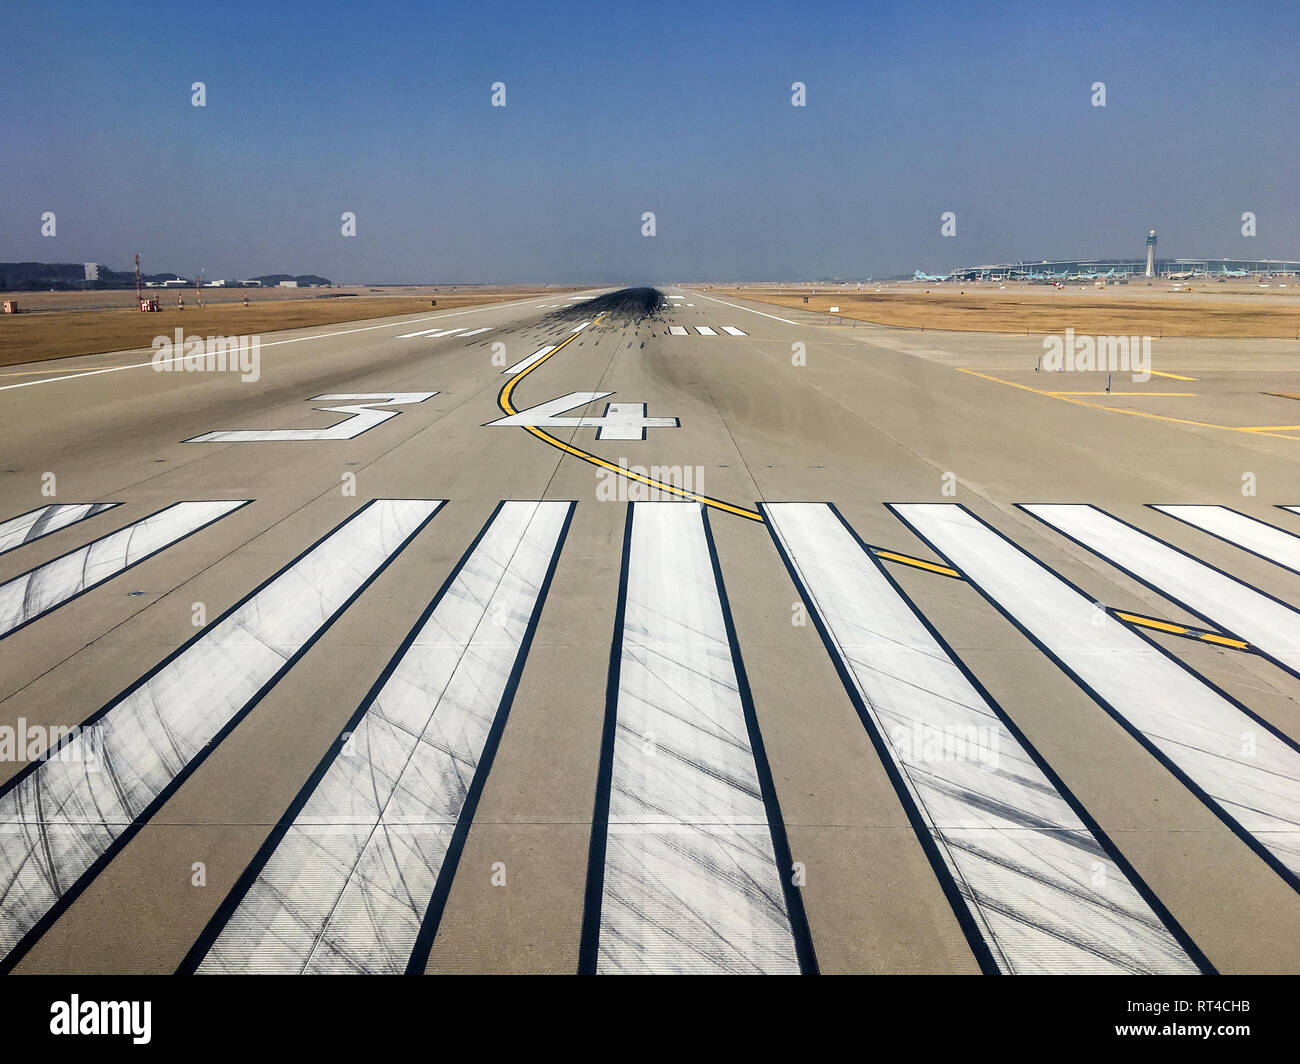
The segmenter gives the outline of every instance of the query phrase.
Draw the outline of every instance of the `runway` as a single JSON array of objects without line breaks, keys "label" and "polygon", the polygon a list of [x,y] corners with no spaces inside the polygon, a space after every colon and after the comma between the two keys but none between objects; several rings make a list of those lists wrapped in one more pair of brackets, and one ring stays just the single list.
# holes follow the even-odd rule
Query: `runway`
[{"label": "runway", "polygon": [[1039,370],[1043,337],[897,330],[672,286],[600,290],[261,336],[258,374],[153,362],[147,349],[6,367],[0,386],[0,970],[22,973],[1186,973],[1300,972],[1300,406],[1294,400],[1294,340],[1157,340],[1150,378]]}]

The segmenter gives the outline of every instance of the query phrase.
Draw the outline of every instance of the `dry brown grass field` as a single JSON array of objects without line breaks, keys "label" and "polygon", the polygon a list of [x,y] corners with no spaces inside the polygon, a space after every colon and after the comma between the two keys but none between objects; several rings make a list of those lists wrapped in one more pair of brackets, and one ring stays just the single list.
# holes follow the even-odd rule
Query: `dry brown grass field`
[{"label": "dry brown grass field", "polygon": [[[242,292],[210,297],[204,292],[205,307],[196,306],[194,290],[185,290],[185,310],[177,309],[177,290],[149,290],[149,296],[159,298],[160,313],[142,313],[134,307],[135,292],[21,293],[13,296],[27,313],[0,316],[0,366],[95,353],[149,348],[156,335],[171,336],[177,327],[201,335],[246,335],[407,314],[413,315],[545,295],[556,295],[573,289],[520,287],[467,291],[427,290],[429,294],[408,295],[409,290],[336,298],[284,295],[294,290],[248,290],[249,306],[242,305]],[[90,299],[102,302],[106,297],[120,306],[101,309],[75,309]]]},{"label": "dry brown grass field", "polygon": [[1142,293],[1123,293],[1121,289],[1015,291],[984,288],[937,287],[927,290],[920,286],[883,292],[814,292],[763,287],[709,288],[710,294],[751,299],[787,307],[825,312],[837,305],[841,317],[897,327],[961,331],[1020,333],[1056,333],[1072,327],[1078,333],[1110,335],[1149,335],[1157,337],[1300,337],[1300,300],[1267,300],[1196,291]]}]

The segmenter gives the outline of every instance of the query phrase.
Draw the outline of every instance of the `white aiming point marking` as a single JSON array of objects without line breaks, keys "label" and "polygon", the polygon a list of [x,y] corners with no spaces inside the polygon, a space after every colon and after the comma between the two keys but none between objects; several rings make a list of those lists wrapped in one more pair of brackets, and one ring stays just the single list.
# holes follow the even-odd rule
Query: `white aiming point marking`
[{"label": "white aiming point marking", "polygon": [[310,402],[330,402],[352,400],[366,400],[345,405],[317,408],[323,412],[344,413],[352,416],[331,427],[320,429],[229,430],[211,432],[183,441],[189,443],[275,442],[338,441],[351,439],[398,415],[398,411],[378,410],[374,407],[422,403],[439,392],[418,392],[413,393],[363,394],[341,393],[316,396]]},{"label": "white aiming point marking", "polygon": [[717,334],[714,330],[706,326],[695,326],[696,330],[700,335],[709,336],[716,336]]},{"label": "white aiming point marking", "polygon": [[670,326],[670,335],[683,336],[688,335],[687,329],[680,326]]},{"label": "white aiming point marking", "polygon": [[741,330],[733,326],[722,326],[723,331],[732,336],[746,336],[747,334]]}]

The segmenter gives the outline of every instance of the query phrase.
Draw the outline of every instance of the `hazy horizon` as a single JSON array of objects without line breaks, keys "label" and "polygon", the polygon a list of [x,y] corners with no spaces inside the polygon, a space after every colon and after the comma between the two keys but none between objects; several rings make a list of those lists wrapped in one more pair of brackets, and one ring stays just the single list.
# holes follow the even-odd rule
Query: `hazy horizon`
[{"label": "hazy horizon", "polygon": [[[129,8],[64,9],[11,4],[1,50],[8,107],[0,118],[10,166],[0,197],[0,261],[96,262],[125,271],[138,250],[145,270],[220,278],[317,273],[337,283],[603,283],[884,277],[984,262],[1142,256],[1146,228],[1158,228],[1160,257],[1300,258],[1300,205],[1291,190],[1300,157],[1300,119],[1291,103],[1300,9],[1175,3],[1096,10],[1010,3],[998,7],[755,3],[736,13],[671,3],[623,9],[577,4],[525,12],[506,4],[443,8],[397,4],[361,18],[350,5],[317,4],[287,12],[244,4],[140,18]],[[940,235],[942,212],[956,212],[956,236]],[[1243,237],[1241,215],[1254,212],[1258,235]],[[192,106],[192,83],[203,81],[207,106]],[[44,212],[55,212],[56,236],[41,236]],[[340,234],[346,211],[356,213],[356,236]],[[806,106],[792,107],[793,83],[806,85]],[[642,236],[644,211],[655,212],[655,236]],[[505,83],[506,107],[491,106],[496,82]],[[1094,107],[1094,82],[1105,82],[1106,107]]]}]

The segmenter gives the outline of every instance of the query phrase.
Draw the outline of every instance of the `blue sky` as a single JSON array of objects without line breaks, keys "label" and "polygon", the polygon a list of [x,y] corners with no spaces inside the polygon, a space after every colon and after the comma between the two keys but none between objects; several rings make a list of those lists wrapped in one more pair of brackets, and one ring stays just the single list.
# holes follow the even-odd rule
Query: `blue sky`
[{"label": "blue sky", "polygon": [[[226,277],[314,271],[341,282],[646,281],[879,276],[979,262],[1062,256],[1142,255],[1145,228],[1158,227],[1163,255],[1300,257],[1300,121],[1296,62],[1300,7],[1286,4],[831,3],[657,4],[317,4],[7,5],[0,55],[0,139],[6,160],[0,190],[0,260],[98,261],[123,270],[138,249],[147,269]],[[940,237],[940,213],[957,212],[957,236]],[[56,212],[57,236],[41,237],[41,212]],[[1241,213],[1256,212],[1258,236],[1241,236]],[[792,82],[807,84],[807,107],[791,107]],[[356,212],[357,236],[340,235],[342,211]],[[641,212],[655,211],[657,236],[641,236]],[[491,107],[491,84],[505,82],[507,107]],[[207,107],[191,106],[192,82],[206,83]],[[1092,82],[1106,83],[1107,107],[1091,106]]]}]

